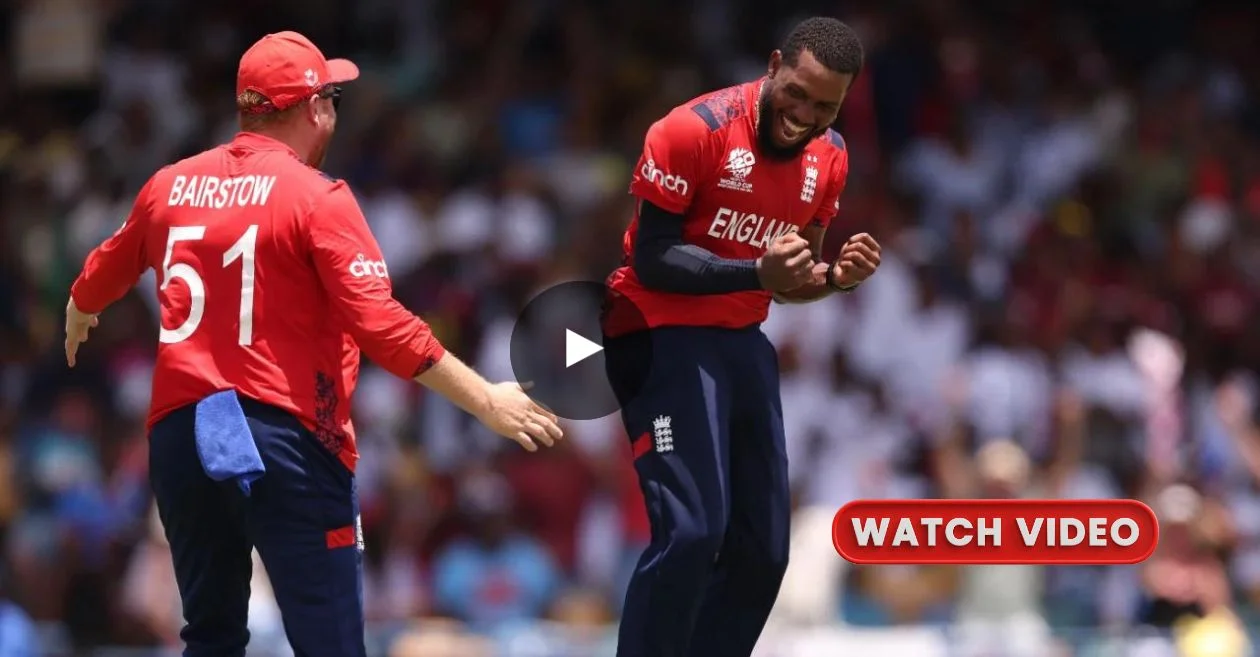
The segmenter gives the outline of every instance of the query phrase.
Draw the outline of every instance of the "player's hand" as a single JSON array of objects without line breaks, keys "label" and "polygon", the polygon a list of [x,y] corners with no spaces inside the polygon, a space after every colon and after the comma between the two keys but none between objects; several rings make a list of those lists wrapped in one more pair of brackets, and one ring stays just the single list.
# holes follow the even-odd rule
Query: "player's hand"
[{"label": "player's hand", "polygon": [[757,273],[763,289],[779,292],[783,292],[795,289],[811,280],[813,267],[813,257],[808,241],[797,233],[793,232],[782,235],[774,240],[765,253],[756,261]]},{"label": "player's hand", "polygon": [[78,346],[87,340],[90,329],[99,325],[99,317],[95,314],[82,313],[76,306],[72,298],[68,303],[66,309],[66,327],[65,352],[68,365],[73,368],[76,364]]},{"label": "player's hand", "polygon": [[834,281],[839,287],[851,287],[860,284],[872,275],[877,269],[880,263],[881,247],[872,236],[866,233],[860,233],[853,236],[845,243],[840,254],[835,263]]},{"label": "player's hand", "polygon": [[490,386],[487,409],[483,416],[478,418],[484,425],[504,437],[515,441],[528,451],[536,451],[539,443],[549,447],[564,436],[557,423],[559,418],[527,396],[520,384],[513,382],[503,382]]}]

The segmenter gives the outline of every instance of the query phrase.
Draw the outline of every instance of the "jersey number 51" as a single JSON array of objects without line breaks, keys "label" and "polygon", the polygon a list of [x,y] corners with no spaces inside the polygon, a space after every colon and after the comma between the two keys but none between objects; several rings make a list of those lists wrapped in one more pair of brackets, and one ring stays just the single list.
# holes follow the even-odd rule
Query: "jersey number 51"
[{"label": "jersey number 51", "polygon": [[[174,247],[178,242],[202,240],[205,236],[206,226],[184,226],[170,228],[163,262],[160,289],[165,290],[172,279],[181,279],[188,288],[190,295],[190,306],[188,316],[183,323],[174,329],[160,328],[160,342],[167,344],[177,343],[188,339],[197,329],[204,315],[206,299],[205,282],[190,264],[178,262],[172,263]],[[238,342],[242,347],[252,344],[254,286],[255,282],[255,251],[258,225],[250,225],[244,233],[223,255],[223,266],[227,267],[239,258],[242,262]]]}]

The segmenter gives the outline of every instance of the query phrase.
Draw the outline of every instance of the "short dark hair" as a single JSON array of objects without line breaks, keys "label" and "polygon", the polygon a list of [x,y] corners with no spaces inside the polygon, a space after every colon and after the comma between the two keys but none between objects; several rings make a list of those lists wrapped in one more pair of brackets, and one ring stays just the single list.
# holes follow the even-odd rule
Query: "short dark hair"
[{"label": "short dark hair", "polygon": [[843,74],[858,75],[863,65],[864,55],[861,43],[856,32],[850,27],[837,19],[825,17],[814,17],[805,20],[798,24],[787,37],[781,49],[784,62],[790,66],[796,66],[803,51],[809,51],[822,64],[830,70]]}]

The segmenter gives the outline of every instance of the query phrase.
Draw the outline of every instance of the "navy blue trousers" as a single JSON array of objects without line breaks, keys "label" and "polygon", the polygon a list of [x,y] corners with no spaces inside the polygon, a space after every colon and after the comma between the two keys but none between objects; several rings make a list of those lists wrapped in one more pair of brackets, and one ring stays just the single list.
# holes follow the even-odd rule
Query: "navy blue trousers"
[{"label": "navy blue trousers", "polygon": [[185,657],[243,657],[250,636],[247,627],[253,547],[258,549],[281,610],[286,633],[297,657],[365,657],[361,546],[355,483],[352,473],[288,412],[242,398],[241,402],[267,472],[253,484],[249,498],[232,482],[217,483],[204,474],[194,440],[194,407],[181,408],[155,424],[150,435],[150,480],[173,559],[186,624],[182,631]]},{"label": "navy blue trousers", "polygon": [[[777,597],[788,559],[790,499],[776,351],[758,327],[738,330],[698,327],[665,327],[605,340],[605,365],[620,402],[650,520],[652,537],[630,582],[619,633],[618,657],[747,657],[751,655]],[[647,380],[640,390],[633,382]]]}]

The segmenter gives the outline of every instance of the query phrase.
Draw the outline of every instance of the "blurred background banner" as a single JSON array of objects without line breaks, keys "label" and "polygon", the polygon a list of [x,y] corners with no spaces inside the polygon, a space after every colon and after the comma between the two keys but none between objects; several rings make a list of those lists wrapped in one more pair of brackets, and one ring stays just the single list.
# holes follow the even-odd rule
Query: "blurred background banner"
[{"label": "blurred background banner", "polygon": [[[143,427],[156,334],[152,275],[105,316],[71,372],[61,354],[63,304],[86,253],[119,226],[139,186],[160,166],[231,137],[235,65],[244,47],[268,31],[300,29],[330,54],[355,58],[365,75],[345,92],[328,172],[350,181],[383,248],[400,300],[490,378],[512,378],[508,343],[515,313],[534,292],[557,280],[600,280],[617,265],[630,207],[628,176],[650,122],[698,93],[760,76],[771,50],[798,19],[817,13],[839,16],[860,30],[869,57],[837,123],[849,146],[852,171],[828,247],[868,230],[885,246],[882,269],[860,292],[801,307],[776,307],[765,329],[779,348],[796,508],[792,563],[759,657],[855,654],[980,656],[1248,655],[1260,629],[1260,432],[1257,427],[1260,308],[1260,9],[1254,3],[955,0],[840,2],[489,0],[201,2],[138,0],[13,0],[0,13],[0,329],[0,656],[147,657],[174,653],[181,621],[167,549],[152,518]],[[565,446],[529,456],[484,433],[451,406],[368,365],[356,400],[372,655],[396,657],[596,657],[612,654],[622,590],[649,531],[618,417],[571,424]],[[1134,498],[1149,504],[1161,522],[1161,546],[1143,565],[1110,567],[850,566],[829,541],[832,515],[850,499],[909,498]],[[283,631],[260,567],[251,610],[256,655],[283,655]]]}]

